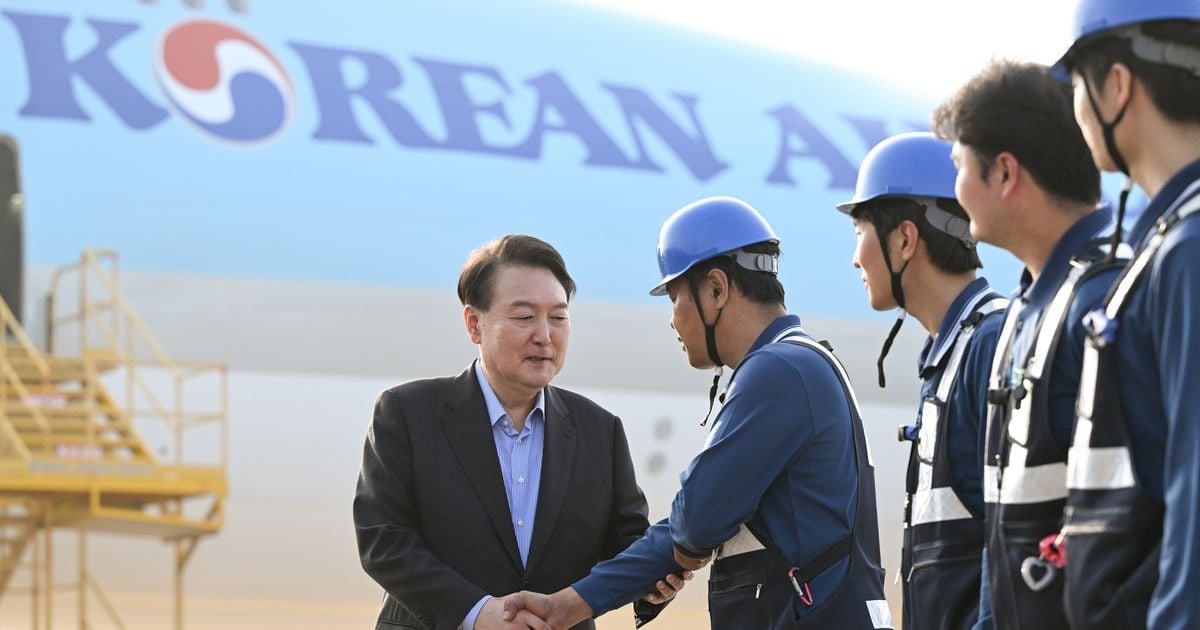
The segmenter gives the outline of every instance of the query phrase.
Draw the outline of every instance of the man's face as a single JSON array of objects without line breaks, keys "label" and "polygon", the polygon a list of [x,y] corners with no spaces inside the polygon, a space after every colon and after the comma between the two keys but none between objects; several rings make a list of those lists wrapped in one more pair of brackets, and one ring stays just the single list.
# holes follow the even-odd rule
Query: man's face
[{"label": "man's face", "polygon": [[997,245],[995,239],[998,235],[1005,214],[994,189],[990,183],[990,178],[995,175],[994,168],[989,173],[989,179],[984,178],[982,169],[976,152],[968,146],[955,141],[951,154],[958,171],[955,186],[956,197],[968,215],[971,235],[977,240]]},{"label": "man's face", "polygon": [[883,258],[883,254],[875,227],[870,221],[853,220],[857,243],[852,262],[853,267],[862,271],[862,281],[866,290],[871,307],[876,310],[889,310],[897,307],[890,285],[890,276]]},{"label": "man's face", "polygon": [[[698,369],[706,369],[714,367],[708,352],[703,323],[698,312],[690,289],[685,278],[679,277],[667,284],[667,294],[672,303],[672,315],[669,324],[675,332],[690,365]],[[706,283],[701,282],[698,292],[702,294]],[[712,308],[708,307],[705,312],[712,318]]]},{"label": "man's face", "polygon": [[501,265],[496,271],[493,280],[491,306],[486,312],[467,306],[466,320],[469,336],[480,348],[480,357],[490,385],[501,395],[531,397],[550,383],[564,365],[570,333],[567,298],[563,286],[549,270],[539,267]]}]

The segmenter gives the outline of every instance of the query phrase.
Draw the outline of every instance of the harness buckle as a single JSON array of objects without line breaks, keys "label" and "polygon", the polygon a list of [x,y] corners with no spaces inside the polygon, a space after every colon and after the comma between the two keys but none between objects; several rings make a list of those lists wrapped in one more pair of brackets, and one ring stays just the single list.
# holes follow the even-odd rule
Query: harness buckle
[{"label": "harness buckle", "polygon": [[1094,346],[1098,348],[1103,348],[1115,342],[1119,321],[1108,318],[1102,309],[1097,309],[1088,313],[1083,319],[1083,323]]},{"label": "harness buckle", "polygon": [[799,567],[794,566],[789,569],[787,575],[798,597],[806,606],[813,607],[813,601],[810,588],[807,581],[801,585],[796,579],[795,574],[799,569]]},{"label": "harness buckle", "polygon": [[994,405],[1000,406],[1007,405],[1012,392],[1011,388],[990,388],[987,392],[987,402]]},{"label": "harness buckle", "polygon": [[1024,380],[1011,390],[1011,398],[1014,408],[1019,409],[1023,400],[1024,400],[1028,393],[1028,391],[1024,384]]}]

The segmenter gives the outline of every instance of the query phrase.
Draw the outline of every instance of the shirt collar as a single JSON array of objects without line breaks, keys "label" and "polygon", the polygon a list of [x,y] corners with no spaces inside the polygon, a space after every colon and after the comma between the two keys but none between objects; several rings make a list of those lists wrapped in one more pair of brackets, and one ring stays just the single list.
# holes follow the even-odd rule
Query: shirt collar
[{"label": "shirt collar", "polygon": [[1129,233],[1129,242],[1139,250],[1152,231],[1157,220],[1169,210],[1192,183],[1200,179],[1200,159],[1182,169],[1169,180],[1150,203]]},{"label": "shirt collar", "polygon": [[778,334],[788,328],[796,326],[800,326],[800,317],[790,314],[779,317],[767,326],[747,351],[746,356],[770,342]]},{"label": "shirt collar", "polygon": [[939,328],[937,338],[928,337],[920,355],[919,366],[921,373],[940,364],[946,354],[956,341],[962,323],[980,303],[994,293],[986,279],[981,277],[974,280],[957,296],[948,309]]},{"label": "shirt collar", "polygon": [[[476,360],[473,365],[487,408],[490,424],[494,425],[507,415],[505,410],[490,385],[485,375],[480,361]],[[536,418],[539,411],[541,417],[545,417],[544,404],[545,390],[539,392],[534,408],[530,411],[530,418]]]},{"label": "shirt collar", "polygon": [[1038,278],[1034,281],[1027,269],[1023,272],[1018,293],[1025,301],[1034,306],[1043,306],[1051,300],[1064,280],[1071,260],[1087,242],[1099,236],[1111,223],[1111,211],[1102,208],[1091,212],[1081,218],[1065,232],[1051,252]]}]

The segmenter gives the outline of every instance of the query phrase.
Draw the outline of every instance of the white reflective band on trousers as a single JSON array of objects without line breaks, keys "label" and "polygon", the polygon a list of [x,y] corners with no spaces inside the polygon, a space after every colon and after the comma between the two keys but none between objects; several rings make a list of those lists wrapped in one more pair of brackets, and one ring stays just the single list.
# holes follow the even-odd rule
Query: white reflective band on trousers
[{"label": "white reflective band on trousers", "polygon": [[[1075,446],[1070,450],[1067,480],[1067,487],[1071,489],[1086,490],[1108,489],[1112,490],[1133,487],[1135,482],[1132,467],[1130,453],[1126,447],[1092,448]],[[1087,428],[1090,435],[1091,422],[1087,421]]]},{"label": "white reflective band on trousers", "polygon": [[867,600],[865,603],[874,629],[891,629],[894,627],[890,609],[887,604],[886,600]]},{"label": "white reflective band on trousers", "polygon": [[[952,487],[919,488],[913,497],[912,518],[913,525],[974,518],[971,513],[960,500]],[[931,478],[932,468],[923,465],[918,475],[921,483],[928,483]]]},{"label": "white reflective band on trousers", "polygon": [[[933,487],[933,462],[937,452],[938,434],[942,411],[948,403],[951,390],[957,379],[963,358],[977,327],[973,324],[960,330],[947,364],[938,384],[935,395],[937,403],[927,401],[923,403],[918,445],[918,484],[912,499],[912,525],[973,518],[952,487]],[[978,309],[981,318],[1007,307],[1008,301],[1002,297],[990,301]]]},{"label": "white reflective band on trousers", "polygon": [[1067,466],[1065,462],[1059,462],[1027,467],[1025,463],[1028,451],[1023,447],[1013,444],[1010,450],[1008,467],[1004,469],[1003,487],[999,487],[998,466],[988,465],[984,467],[984,501],[990,503],[1015,504],[1034,503],[1065,499],[1067,495],[1066,479],[1067,473]]}]

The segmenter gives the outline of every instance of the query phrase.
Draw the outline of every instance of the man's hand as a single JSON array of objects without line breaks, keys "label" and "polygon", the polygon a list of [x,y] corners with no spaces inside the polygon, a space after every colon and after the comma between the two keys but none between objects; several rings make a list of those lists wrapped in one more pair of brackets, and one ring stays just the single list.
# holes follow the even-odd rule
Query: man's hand
[{"label": "man's hand", "polygon": [[530,628],[537,630],[551,630],[549,625],[528,611],[522,611],[520,615],[515,615],[512,621],[507,621],[503,618],[504,610],[504,598],[492,597],[484,604],[475,620],[474,630],[506,630],[511,629],[526,630]]},{"label": "man's hand", "polygon": [[502,627],[505,630],[554,630],[549,624],[535,616],[527,610],[522,610],[516,614],[513,620],[505,623]]},{"label": "man's hand", "polygon": [[551,630],[551,626],[528,611],[524,610],[513,616],[512,621],[507,621],[503,618],[504,612],[504,598],[492,597],[484,604],[475,620],[474,630],[526,630],[530,629],[537,630]]},{"label": "man's hand", "polygon": [[[516,622],[521,619],[521,614],[531,614],[544,621],[554,630],[563,630],[591,617],[593,613],[590,607],[573,588],[569,587],[551,595],[546,595],[524,591],[505,598],[503,604],[503,616],[505,620]],[[530,626],[539,630],[539,626]]]},{"label": "man's hand", "polygon": [[682,577],[673,573],[667,575],[664,579],[657,582],[656,586],[657,592],[653,592],[646,595],[643,599],[652,604],[662,604],[670,600],[680,591],[685,587],[685,581],[691,580],[695,575],[690,571],[684,571]]},{"label": "man's hand", "polygon": [[707,565],[712,559],[712,554],[702,557],[695,557],[689,556],[681,552],[677,545],[674,549],[674,558],[676,563],[682,568],[686,570],[695,571]]}]

